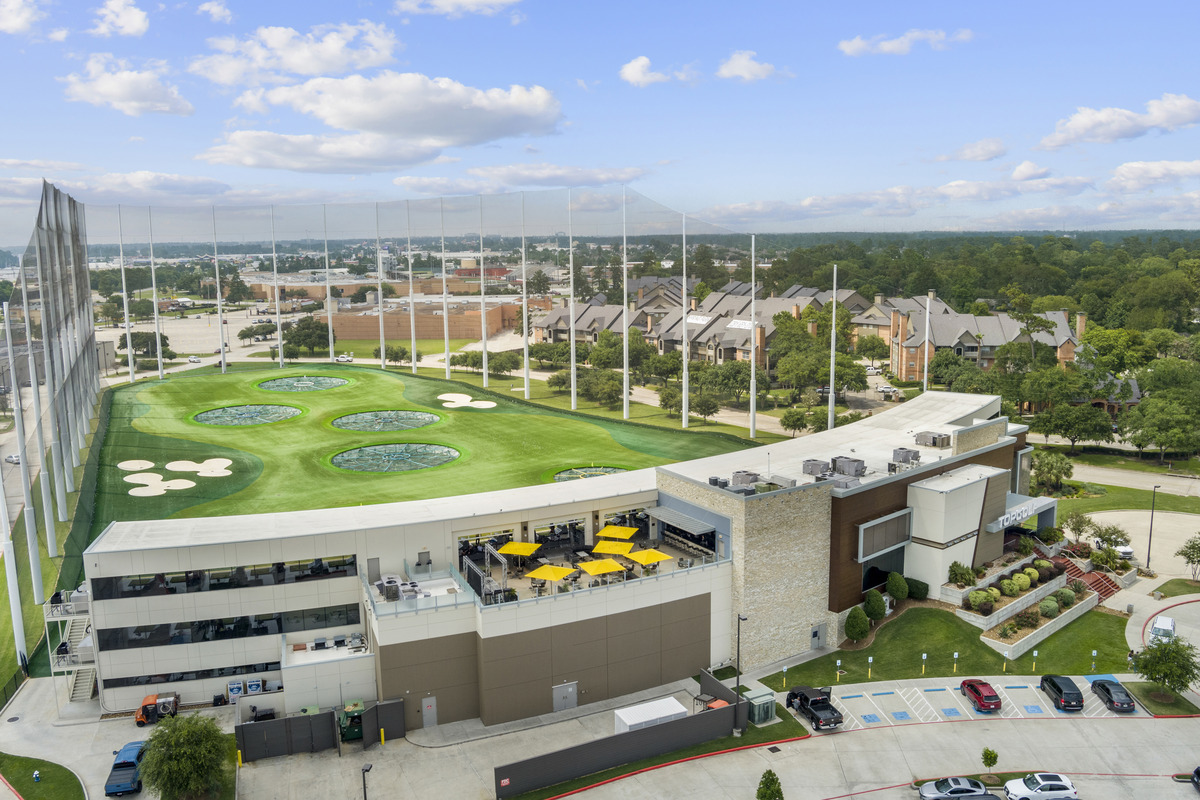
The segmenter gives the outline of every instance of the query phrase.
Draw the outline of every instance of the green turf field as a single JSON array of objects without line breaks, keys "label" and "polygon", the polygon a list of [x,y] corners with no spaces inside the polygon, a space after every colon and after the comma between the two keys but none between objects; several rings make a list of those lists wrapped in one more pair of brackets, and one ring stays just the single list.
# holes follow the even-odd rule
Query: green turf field
[{"label": "green turf field", "polygon": [[[171,377],[116,390],[97,489],[97,517],[104,519],[135,519],[256,513],[367,504],[480,492],[548,482],[556,471],[576,466],[605,465],[636,469],[752,447],[750,441],[700,432],[672,431],[530,407],[501,394],[403,373],[345,366],[307,364],[291,368]],[[450,446],[461,454],[455,461],[438,467],[399,473],[355,473],[332,466],[334,454],[368,444],[418,442]],[[419,410],[439,415],[439,421],[426,427],[396,432],[365,432],[337,429],[330,422],[353,412],[389,409]],[[296,407],[303,413],[282,422],[239,427],[204,425],[191,419],[199,411],[243,404],[270,404]],[[151,497],[133,497],[117,463],[133,459],[154,462],[148,472],[195,481],[196,486]],[[346,378],[348,385],[317,392],[277,392],[257,388],[262,381],[305,374]],[[210,458],[232,459],[229,476],[209,477],[164,470],[167,462],[179,460],[203,461]],[[446,409],[437,396],[451,391],[497,402],[492,409]]]}]

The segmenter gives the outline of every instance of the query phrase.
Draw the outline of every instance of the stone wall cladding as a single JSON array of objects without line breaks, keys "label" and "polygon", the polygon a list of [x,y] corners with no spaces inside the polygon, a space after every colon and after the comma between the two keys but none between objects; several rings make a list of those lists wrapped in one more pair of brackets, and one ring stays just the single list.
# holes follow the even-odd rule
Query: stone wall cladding
[{"label": "stone wall cladding", "polygon": [[1001,417],[983,424],[962,430],[953,434],[952,446],[954,455],[958,455],[999,442],[1000,437],[1006,435],[1008,422],[1006,418]]},{"label": "stone wall cladding", "polygon": [[812,486],[744,498],[722,490],[658,471],[658,490],[731,518],[731,549],[733,572],[731,642],[736,642],[737,611],[749,617],[741,629],[741,649],[744,668],[751,668],[809,650],[812,627],[825,623],[827,644],[834,645],[841,637],[841,616],[828,609],[831,499],[828,486]]},{"label": "stone wall cladding", "polygon": [[1099,595],[1091,591],[1084,599],[1062,613],[1057,617],[1020,640],[1014,643],[997,641],[981,636],[981,642],[1002,654],[1008,651],[1010,659],[1015,659],[1029,651],[1053,634],[1057,632],[1098,605],[1099,601]]}]

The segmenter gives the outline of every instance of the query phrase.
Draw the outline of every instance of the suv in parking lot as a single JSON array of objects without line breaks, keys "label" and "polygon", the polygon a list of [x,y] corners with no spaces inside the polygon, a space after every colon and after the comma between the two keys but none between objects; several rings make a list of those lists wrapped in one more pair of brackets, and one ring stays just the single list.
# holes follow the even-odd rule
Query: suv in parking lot
[{"label": "suv in parking lot", "polygon": [[960,685],[960,692],[970,700],[975,710],[979,712],[1000,710],[1001,706],[1001,699],[990,684],[978,679],[966,679]]},{"label": "suv in parking lot", "polygon": [[1063,775],[1052,773],[1031,773],[1023,778],[1011,780],[1004,785],[1005,796],[1010,800],[1077,800],[1078,794],[1070,779]]},{"label": "suv in parking lot", "polygon": [[1078,711],[1083,709],[1083,695],[1074,682],[1068,677],[1057,675],[1043,675],[1038,686],[1047,696],[1055,707],[1064,711]]}]

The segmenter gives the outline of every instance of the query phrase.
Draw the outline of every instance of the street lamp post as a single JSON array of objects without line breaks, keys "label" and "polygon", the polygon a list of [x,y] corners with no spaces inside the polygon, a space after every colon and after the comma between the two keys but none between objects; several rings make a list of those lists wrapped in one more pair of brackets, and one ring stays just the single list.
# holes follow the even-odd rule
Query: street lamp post
[{"label": "street lamp post", "polygon": [[1146,569],[1149,570],[1151,561],[1151,550],[1153,531],[1154,512],[1155,508],[1156,494],[1161,485],[1154,485],[1152,492],[1152,502],[1149,529],[1148,546],[1146,564]]},{"label": "street lamp post", "polygon": [[372,769],[373,765],[369,763],[362,766],[363,796],[364,800],[367,800],[366,775]]},{"label": "street lamp post", "polygon": [[[737,712],[740,713],[740,707],[744,698],[740,691],[741,681],[740,646],[740,633],[741,623],[748,620],[747,616],[739,613],[737,619],[737,662],[736,666],[737,672],[737,679],[735,687],[735,693],[737,693]],[[743,726],[740,730],[745,730]]]}]

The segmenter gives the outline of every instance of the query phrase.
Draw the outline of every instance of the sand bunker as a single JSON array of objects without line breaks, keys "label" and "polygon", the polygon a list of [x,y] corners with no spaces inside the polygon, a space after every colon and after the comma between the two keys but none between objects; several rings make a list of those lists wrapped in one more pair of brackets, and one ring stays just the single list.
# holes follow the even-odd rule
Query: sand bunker
[{"label": "sand bunker", "polygon": [[458,393],[446,393],[438,396],[438,399],[446,401],[442,405],[447,408],[493,408],[497,405],[494,401],[477,400],[473,400],[470,395]]},{"label": "sand bunker", "polygon": [[223,458],[212,458],[200,463],[184,460],[169,462],[166,466],[166,470],[178,472],[193,472],[202,477],[218,477],[227,476],[232,474],[228,468],[233,463],[231,459]]},{"label": "sand bunker", "polygon": [[180,490],[194,487],[196,485],[194,481],[183,479],[166,480],[160,475],[153,473],[139,473],[124,477],[125,482],[143,485],[129,490],[129,494],[133,496],[146,497],[164,495],[167,491]]},{"label": "sand bunker", "polygon": [[133,459],[120,462],[117,467],[124,471],[137,471],[149,469],[153,467],[154,463],[150,461]]}]

